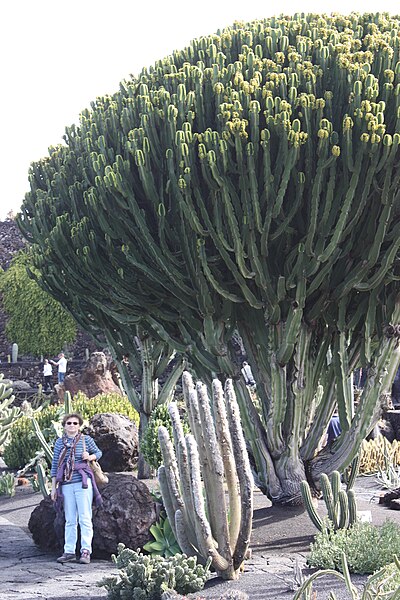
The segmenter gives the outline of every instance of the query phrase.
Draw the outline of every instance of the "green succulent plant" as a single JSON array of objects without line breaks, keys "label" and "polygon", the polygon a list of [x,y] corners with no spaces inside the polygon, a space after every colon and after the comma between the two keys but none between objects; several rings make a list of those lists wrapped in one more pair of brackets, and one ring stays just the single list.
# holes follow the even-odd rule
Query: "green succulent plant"
[{"label": "green succulent plant", "polygon": [[178,544],[170,524],[168,517],[161,517],[157,523],[153,524],[150,528],[150,532],[154,538],[154,540],[147,543],[142,548],[152,555],[158,555],[166,557],[170,557],[182,553],[182,551]]},{"label": "green succulent plant", "polygon": [[11,497],[15,495],[15,478],[13,473],[6,473],[0,477],[0,495],[7,495]]},{"label": "green succulent plant", "polygon": [[[300,499],[300,482],[307,476],[316,483],[322,474],[346,468],[377,419],[397,369],[400,328],[399,266],[400,224],[399,17],[377,12],[323,15],[298,12],[233,25],[199,38],[122,83],[113,95],[100,96],[81,113],[79,123],[65,129],[64,144],[49,148],[49,155],[30,166],[29,187],[17,222],[31,244],[40,284],[57,299],[92,333],[105,332],[117,353],[130,347],[139,327],[144,339],[162,342],[187,355],[197,376],[208,383],[212,372],[234,380],[247,441],[252,452],[259,485],[274,502],[283,504]],[[259,415],[242,380],[233,342],[234,332],[239,334],[255,378],[263,416]],[[342,433],[332,446],[321,450],[319,443],[337,405]],[[357,408],[350,376],[357,365],[369,368]]]},{"label": "green succulent plant", "polygon": [[205,567],[198,565],[195,557],[189,557],[179,554],[169,558],[145,555],[127,548],[122,544],[118,544],[118,555],[111,557],[119,570],[119,577],[113,577],[105,578],[97,584],[107,589],[109,597],[115,600],[160,600],[162,593],[166,590],[175,590],[179,593],[184,594],[201,590],[209,577],[210,560]]}]

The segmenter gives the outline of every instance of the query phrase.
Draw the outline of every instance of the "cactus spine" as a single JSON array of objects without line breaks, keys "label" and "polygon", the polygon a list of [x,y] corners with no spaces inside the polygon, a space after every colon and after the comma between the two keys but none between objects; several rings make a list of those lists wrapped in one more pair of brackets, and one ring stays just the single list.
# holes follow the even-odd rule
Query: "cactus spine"
[{"label": "cactus spine", "polygon": [[[165,427],[159,427],[159,437],[164,463],[159,469],[159,482],[168,517],[179,545],[186,554],[200,556],[204,562],[211,556],[212,564],[220,576],[226,579],[235,579],[248,550],[252,520],[252,502],[253,481],[240,422],[239,413],[232,381],[227,379],[224,393],[220,381],[215,379],[212,385],[212,407],[215,419],[212,417],[209,397],[205,385],[199,382],[195,387],[189,373],[185,372],[183,376],[183,389],[193,435],[184,435],[176,405],[172,402],[169,409],[173,426],[175,450]],[[228,497],[224,496],[226,484]]]}]

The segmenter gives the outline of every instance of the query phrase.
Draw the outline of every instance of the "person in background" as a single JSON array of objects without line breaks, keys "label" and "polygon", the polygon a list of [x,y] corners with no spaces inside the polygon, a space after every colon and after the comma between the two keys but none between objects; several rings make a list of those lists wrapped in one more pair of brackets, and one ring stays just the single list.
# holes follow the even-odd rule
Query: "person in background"
[{"label": "person in background", "polygon": [[62,437],[57,439],[55,443],[51,472],[52,481],[51,498],[56,504],[56,510],[60,510],[60,503],[64,504],[65,522],[65,541],[63,554],[56,561],[60,563],[76,561],[76,547],[78,535],[77,526],[79,521],[81,541],[81,553],[79,561],[82,564],[89,564],[92,548],[93,529],[92,518],[92,504],[94,496],[96,506],[102,502],[92,471],[87,461],[100,459],[103,454],[91,437],[80,432],[80,427],[83,423],[82,416],[76,412],[64,416],[62,422],[64,429]]},{"label": "person in background", "polygon": [[59,361],[50,361],[52,365],[58,366],[58,382],[59,384],[64,382],[66,372],[67,368],[67,360],[65,357],[63,352],[61,352],[58,356]]},{"label": "person in background", "polygon": [[245,381],[246,385],[253,386],[257,385],[254,379],[250,365],[245,361],[243,361],[242,366],[241,372]]},{"label": "person in background", "polygon": [[43,391],[51,390],[52,388],[52,367],[48,359],[44,359],[43,372]]},{"label": "person in background", "polygon": [[326,443],[327,445],[332,444],[335,440],[341,433],[341,427],[339,417],[337,413],[336,413],[334,414],[333,414],[330,420],[327,431],[327,438]]}]

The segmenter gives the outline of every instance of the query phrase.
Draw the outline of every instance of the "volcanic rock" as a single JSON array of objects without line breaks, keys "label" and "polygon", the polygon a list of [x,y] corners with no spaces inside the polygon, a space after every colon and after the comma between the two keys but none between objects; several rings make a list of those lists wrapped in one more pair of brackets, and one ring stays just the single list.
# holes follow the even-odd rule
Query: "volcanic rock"
[{"label": "volcanic rock", "polygon": [[[109,483],[100,489],[103,500],[102,506],[93,509],[93,524],[94,532],[92,557],[97,558],[109,558],[111,554],[117,553],[117,545],[121,542],[126,546],[133,549],[142,548],[151,538],[149,531],[150,526],[154,523],[157,517],[155,504],[146,485],[137,479],[130,473],[111,473],[109,477]],[[63,514],[55,511],[53,503],[49,497],[42,500],[32,513],[28,525],[34,541],[42,549],[48,551],[59,551],[63,549],[64,537]]]},{"label": "volcanic rock", "polygon": [[84,432],[92,437],[103,453],[102,457],[99,461],[104,471],[111,472],[131,471],[135,468],[138,454],[138,432],[136,424],[124,415],[113,413],[101,413],[93,416],[90,420],[89,427],[86,428]]}]

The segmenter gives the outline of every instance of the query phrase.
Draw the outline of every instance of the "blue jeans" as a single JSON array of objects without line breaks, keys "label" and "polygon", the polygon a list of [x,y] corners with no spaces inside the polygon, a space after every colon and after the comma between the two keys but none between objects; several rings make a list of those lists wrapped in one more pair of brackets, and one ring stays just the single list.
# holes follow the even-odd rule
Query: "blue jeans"
[{"label": "blue jeans", "polygon": [[58,383],[63,383],[65,378],[65,373],[63,372],[58,372]]},{"label": "blue jeans", "polygon": [[65,523],[65,537],[64,552],[72,554],[76,552],[77,534],[77,527],[78,521],[80,526],[81,540],[81,550],[87,549],[91,554],[92,546],[93,531],[92,518],[92,508],[93,492],[91,480],[88,477],[88,489],[82,488],[82,482],[72,483],[62,485],[62,492],[64,501]]}]

